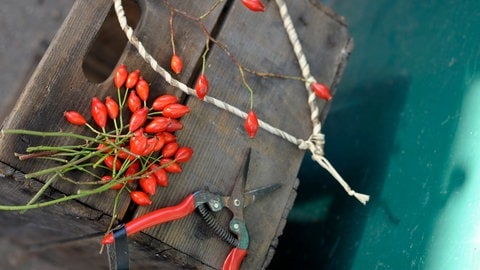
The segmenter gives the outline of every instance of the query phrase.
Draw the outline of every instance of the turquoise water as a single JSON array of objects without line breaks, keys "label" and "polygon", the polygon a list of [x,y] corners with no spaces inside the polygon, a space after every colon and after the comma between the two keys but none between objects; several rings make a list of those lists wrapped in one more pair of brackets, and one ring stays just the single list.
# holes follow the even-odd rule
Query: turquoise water
[{"label": "turquoise water", "polygon": [[336,182],[307,156],[299,174],[300,182],[299,193],[277,252],[270,269],[368,269],[480,269],[480,30],[480,2],[472,0],[456,1],[439,0],[409,1],[373,0],[344,1],[333,0],[322,2],[346,18],[355,46],[324,127],[327,141],[326,154],[330,161],[357,191],[368,193],[373,197],[366,207],[345,194]]}]

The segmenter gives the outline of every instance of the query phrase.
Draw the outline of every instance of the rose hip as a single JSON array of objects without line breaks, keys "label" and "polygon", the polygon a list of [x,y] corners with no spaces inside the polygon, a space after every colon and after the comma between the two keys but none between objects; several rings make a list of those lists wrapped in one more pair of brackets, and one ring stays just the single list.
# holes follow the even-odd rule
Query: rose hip
[{"label": "rose hip", "polygon": [[165,143],[170,143],[168,142],[176,141],[176,136],[169,132],[163,132],[162,135],[164,139]]},{"label": "rose hip", "polygon": [[149,196],[145,192],[141,191],[132,191],[130,194],[130,196],[133,202],[140,206],[143,206],[150,205],[152,202]]},{"label": "rose hip", "polygon": [[144,78],[140,76],[135,88],[138,94],[138,96],[141,100],[146,101],[148,98],[150,90],[148,82],[143,79]]},{"label": "rose hip", "polygon": [[107,108],[107,110],[108,114],[111,119],[115,119],[118,117],[119,111],[119,106],[117,102],[112,98],[109,96],[107,96],[105,101],[105,105]]},{"label": "rose hip", "polygon": [[263,12],[265,11],[265,7],[261,0],[242,0],[243,5],[246,7],[250,10],[254,12]]},{"label": "rose hip", "polygon": [[127,78],[125,83],[125,87],[128,89],[133,89],[136,85],[138,81],[140,74],[140,70],[137,69],[129,74]]},{"label": "rose hip", "polygon": [[144,152],[147,146],[147,138],[143,133],[143,128],[139,128],[134,132],[134,136],[130,138],[130,152],[131,152],[138,155],[143,155]]},{"label": "rose hip", "polygon": [[175,119],[171,119],[171,120],[165,131],[170,132],[174,132],[183,129],[183,125],[179,120]]},{"label": "rose hip", "polygon": [[104,160],[105,165],[110,169],[113,169],[115,163],[115,170],[120,170],[122,166],[122,163],[120,159],[115,157],[116,156],[108,155]]},{"label": "rose hip", "polygon": [[174,156],[179,147],[178,143],[176,141],[165,144],[162,150],[162,157],[167,158]]},{"label": "rose hip", "polygon": [[166,171],[162,168],[159,169],[159,170],[155,172],[156,180],[157,185],[164,187],[168,186],[168,175]]},{"label": "rose hip", "polygon": [[156,138],[152,137],[153,138],[147,138],[146,145],[146,146],[144,150],[141,155],[142,156],[147,156],[153,153],[155,148],[155,146],[157,142]]},{"label": "rose hip", "polygon": [[108,111],[106,105],[96,97],[94,97],[93,99],[92,97],[91,113],[93,118],[96,123],[100,128],[104,128],[106,126],[107,120]]},{"label": "rose hip", "polygon": [[175,161],[177,162],[184,163],[190,160],[193,154],[193,152],[192,148],[188,147],[180,147],[175,154]]},{"label": "rose hip", "polygon": [[172,159],[170,158],[161,158],[159,162],[161,166],[164,166],[164,168],[167,172],[174,173],[181,173],[182,171],[182,170],[181,166]]},{"label": "rose hip", "polygon": [[134,112],[130,119],[129,126],[129,131],[132,132],[140,128],[146,122],[148,114],[148,108],[146,107],[144,107]]},{"label": "rose hip", "polygon": [[121,88],[127,79],[128,75],[128,72],[124,64],[122,64],[116,69],[114,77],[114,84],[116,87],[117,88]]},{"label": "rose hip", "polygon": [[178,103],[179,101],[177,97],[173,95],[167,94],[159,96],[155,99],[152,105],[152,108],[156,111],[160,111],[164,109],[167,105]]},{"label": "rose hip", "polygon": [[319,97],[327,101],[331,99],[332,97],[330,90],[327,86],[321,83],[315,82],[311,84],[311,88],[314,93]]},{"label": "rose hip", "polygon": [[165,141],[164,136],[163,136],[159,134],[158,134],[153,137],[155,140],[154,151],[160,151],[163,147],[165,143]]},{"label": "rose hip", "polygon": [[[112,176],[108,175],[106,175],[101,178],[101,180],[102,182],[107,183],[111,181],[112,180]],[[122,188],[124,185],[123,183],[120,183],[113,185],[110,189],[114,190],[118,190]]]},{"label": "rose hip", "polygon": [[258,130],[259,125],[257,117],[255,112],[251,109],[247,115],[247,116],[245,120],[245,129],[250,138],[256,137],[255,136]]},{"label": "rose hip", "polygon": [[168,177],[167,173],[164,168],[162,168],[158,165],[154,163],[153,163],[148,167],[148,171],[154,174],[156,178],[157,182],[157,183],[159,186],[166,187],[168,184]]},{"label": "rose hip", "polygon": [[178,55],[174,54],[173,54],[170,65],[173,72],[178,75],[179,74],[180,74],[183,68],[183,62],[181,58]]},{"label": "rose hip", "polygon": [[150,133],[157,133],[165,131],[171,122],[171,119],[164,117],[159,116],[153,118],[152,121],[145,126],[145,132]]},{"label": "rose hip", "polygon": [[162,111],[162,113],[164,117],[175,118],[179,118],[183,116],[189,112],[190,110],[191,109],[187,106],[180,104],[176,103],[178,104],[170,104],[165,107]]},{"label": "rose hip", "polygon": [[83,115],[76,111],[66,111],[65,113],[64,111],[64,115],[68,122],[69,122],[74,125],[82,126],[86,124],[86,120],[83,116]]},{"label": "rose hip", "polygon": [[131,112],[135,112],[141,108],[142,106],[141,100],[140,99],[136,93],[136,91],[135,90],[131,90],[127,99],[127,104]]},{"label": "rose hip", "polygon": [[203,100],[204,98],[207,94],[209,85],[208,80],[205,74],[201,74],[198,78],[195,85],[195,90],[197,95],[200,100]]},{"label": "rose hip", "polygon": [[151,174],[149,176],[143,177],[139,180],[139,184],[143,191],[148,194],[152,195],[155,194],[156,190],[157,182],[155,175]]}]

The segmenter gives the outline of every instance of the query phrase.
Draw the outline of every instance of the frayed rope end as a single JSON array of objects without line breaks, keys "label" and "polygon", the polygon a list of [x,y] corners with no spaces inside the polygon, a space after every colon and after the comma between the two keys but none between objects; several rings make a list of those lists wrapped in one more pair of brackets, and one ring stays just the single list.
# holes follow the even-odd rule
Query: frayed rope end
[{"label": "frayed rope end", "polygon": [[352,190],[352,191],[349,195],[354,197],[364,205],[369,201],[370,197],[370,196],[365,194],[359,193],[356,192]]}]

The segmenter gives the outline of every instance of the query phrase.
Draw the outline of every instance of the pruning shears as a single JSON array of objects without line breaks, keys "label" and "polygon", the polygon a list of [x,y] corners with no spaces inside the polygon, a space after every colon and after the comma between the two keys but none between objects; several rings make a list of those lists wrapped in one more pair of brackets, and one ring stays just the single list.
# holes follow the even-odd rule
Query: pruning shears
[{"label": "pruning shears", "polygon": [[[223,270],[234,270],[239,269],[246,254],[249,244],[249,236],[244,217],[244,208],[260,198],[272,192],[280,187],[279,183],[245,192],[245,185],[247,178],[251,153],[251,149],[248,149],[245,161],[238,175],[231,193],[229,196],[224,196],[203,190],[195,192],[189,195],[177,205],[159,209],[139,217],[125,224],[123,228],[124,235],[128,236],[153,226],[183,218],[191,214],[197,209],[210,228],[222,239],[234,247],[228,255],[223,265]],[[206,204],[211,211],[216,212],[226,208],[232,212],[233,216],[229,224],[229,230],[218,224],[207,208]],[[115,232],[111,232],[104,237],[102,243],[105,244],[112,244],[116,241]]]}]

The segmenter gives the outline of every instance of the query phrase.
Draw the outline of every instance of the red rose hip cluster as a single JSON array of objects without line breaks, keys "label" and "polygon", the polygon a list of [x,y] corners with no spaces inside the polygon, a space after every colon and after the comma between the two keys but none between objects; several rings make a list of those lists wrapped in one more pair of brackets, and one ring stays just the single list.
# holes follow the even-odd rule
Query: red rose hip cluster
[{"label": "red rose hip cluster", "polygon": [[[117,89],[118,101],[110,96],[106,97],[104,102],[97,97],[92,97],[91,108],[91,116],[94,122],[102,131],[96,129],[90,125],[82,114],[76,111],[68,111],[63,114],[72,125],[87,126],[96,133],[98,142],[96,148],[98,160],[96,164],[105,168],[107,173],[101,177],[100,183],[109,185],[110,189],[119,190],[129,190],[131,199],[138,205],[147,205],[151,204],[150,196],[155,194],[158,187],[166,187],[168,183],[168,173],[182,173],[182,168],[180,164],[189,161],[194,151],[188,146],[180,146],[174,132],[182,129],[183,125],[179,119],[190,111],[189,107],[181,104],[176,96],[168,94],[157,96],[152,102],[151,106],[147,106],[150,93],[150,87],[147,81],[140,75],[140,70],[129,72],[122,63],[114,73],[114,84]],[[109,123],[108,119],[112,121],[113,131],[105,131]],[[128,122],[123,120],[125,115],[129,116]]]}]

